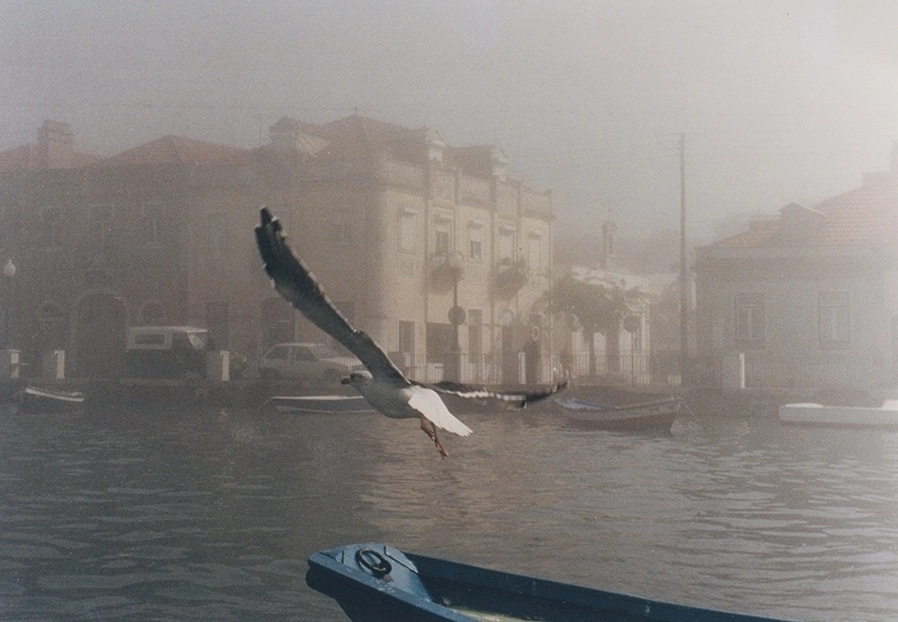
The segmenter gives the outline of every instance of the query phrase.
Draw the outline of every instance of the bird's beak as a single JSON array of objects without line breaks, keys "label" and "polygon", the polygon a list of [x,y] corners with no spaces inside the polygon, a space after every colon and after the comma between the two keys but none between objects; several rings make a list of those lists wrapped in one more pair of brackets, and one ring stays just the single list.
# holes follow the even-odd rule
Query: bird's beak
[{"label": "bird's beak", "polygon": [[350,383],[350,378],[348,375],[347,377],[343,377],[340,381],[340,384],[344,385]]}]

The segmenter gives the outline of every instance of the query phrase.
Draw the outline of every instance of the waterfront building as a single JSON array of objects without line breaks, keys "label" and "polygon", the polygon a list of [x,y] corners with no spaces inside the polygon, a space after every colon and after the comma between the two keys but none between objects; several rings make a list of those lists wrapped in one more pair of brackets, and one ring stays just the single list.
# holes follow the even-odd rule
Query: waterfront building
[{"label": "waterfront building", "polygon": [[898,143],[892,149],[890,172],[864,174],[862,186],[809,207],[791,203],[780,210],[778,217],[753,220],[745,232],[698,249],[696,268],[698,371],[706,381],[727,387],[866,388],[893,386],[898,377]]},{"label": "waterfront building", "polygon": [[[266,202],[281,216],[307,261],[345,315],[384,346],[414,378],[433,380],[448,376],[467,381],[518,382],[521,378],[520,352],[534,325],[540,329],[548,345],[551,320],[533,306],[552,283],[552,205],[550,192],[534,190],[507,174],[508,160],[503,150],[495,145],[452,147],[432,128],[411,129],[355,115],[319,127],[284,117],[270,128],[271,143],[260,151],[259,162]],[[284,326],[286,338],[291,323],[271,317],[267,324]],[[317,334],[302,322],[296,329],[296,335]]]},{"label": "waterfront building", "polygon": [[216,347],[244,353],[252,360],[273,343],[303,339],[325,341],[271,289],[261,268],[251,231],[262,203],[282,219],[295,245],[347,317],[381,343],[413,377],[432,380],[448,377],[467,381],[518,382],[521,376],[520,350],[534,326],[540,327],[548,344],[551,321],[534,306],[552,281],[552,196],[507,176],[508,158],[497,145],[452,147],[434,129],[411,129],[354,115],[321,126],[283,118],[270,127],[270,143],[252,151],[176,136],[165,136],[102,160],[74,152],[72,131],[63,123],[47,122],[36,146],[0,152],[0,251],[17,266],[16,277],[3,285],[4,333],[35,374],[46,351],[67,350],[69,376],[114,376],[120,364],[126,327],[145,324],[194,325],[207,328]]}]

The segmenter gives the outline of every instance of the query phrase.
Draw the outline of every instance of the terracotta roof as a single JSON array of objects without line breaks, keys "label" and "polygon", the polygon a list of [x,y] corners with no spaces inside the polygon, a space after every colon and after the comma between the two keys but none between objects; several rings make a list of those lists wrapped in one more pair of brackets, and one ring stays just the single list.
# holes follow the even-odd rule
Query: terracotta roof
[{"label": "terracotta roof", "polygon": [[248,156],[249,150],[178,136],[168,135],[112,156],[99,163],[103,166],[109,166],[125,164],[146,164],[185,163],[206,164],[220,162],[236,161]]},{"label": "terracotta roof", "polygon": [[445,164],[457,166],[469,175],[490,177],[493,173],[494,157],[501,163],[508,162],[505,153],[497,145],[477,145],[461,147],[453,147],[445,144],[439,133],[431,128],[411,128],[354,114],[323,125],[314,125],[283,117],[272,126],[272,130],[300,131],[320,137],[327,141],[327,145],[314,153],[315,158],[328,159],[357,158],[380,152],[388,152],[393,158],[412,163],[418,163],[428,156],[426,146],[430,140],[443,147],[443,160]]},{"label": "terracotta roof", "polygon": [[[30,143],[0,152],[0,175],[37,172],[45,169],[40,158],[38,144]],[[66,156],[64,165],[52,168],[76,168],[93,164],[101,158],[81,152],[71,152]]]},{"label": "terracotta roof", "polygon": [[330,144],[318,154],[318,157],[330,158],[358,157],[379,151],[389,150],[397,140],[413,138],[422,131],[357,115],[351,115],[315,128],[314,132],[329,140]]},{"label": "terracotta roof", "polygon": [[870,183],[840,195],[830,198],[807,210],[793,204],[782,209],[779,218],[766,222],[752,222],[749,231],[716,242],[708,246],[715,248],[738,248],[807,246],[874,245],[898,243],[898,178],[885,176],[876,183]]}]

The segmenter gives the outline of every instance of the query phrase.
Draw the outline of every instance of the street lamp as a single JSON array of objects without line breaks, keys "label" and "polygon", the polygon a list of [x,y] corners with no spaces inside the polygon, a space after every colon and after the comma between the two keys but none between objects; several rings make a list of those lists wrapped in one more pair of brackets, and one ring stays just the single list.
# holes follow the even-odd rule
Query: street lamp
[{"label": "street lamp", "polygon": [[448,359],[444,365],[445,374],[448,380],[461,382],[461,350],[459,333],[460,325],[464,323],[466,316],[465,310],[458,303],[458,283],[461,278],[464,264],[464,258],[460,252],[456,250],[447,257],[447,264],[451,271],[453,280],[453,305],[448,314],[449,321],[454,326],[452,347],[448,354]]},{"label": "street lamp", "polygon": [[11,258],[9,258],[3,268],[3,274],[5,285],[5,318],[4,337],[5,347],[10,348],[12,344],[10,328],[11,324],[12,306],[12,288],[17,269]]}]

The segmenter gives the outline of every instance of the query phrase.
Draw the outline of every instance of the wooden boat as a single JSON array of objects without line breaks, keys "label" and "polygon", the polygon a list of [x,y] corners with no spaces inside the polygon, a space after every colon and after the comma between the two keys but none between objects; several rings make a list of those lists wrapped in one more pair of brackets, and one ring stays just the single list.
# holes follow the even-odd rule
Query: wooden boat
[{"label": "wooden boat", "polygon": [[673,622],[769,622],[773,619],[671,603],[502,572],[409,553],[381,544],[359,544],[318,552],[309,557],[306,581],[309,586],[335,599],[350,619],[355,622],[453,621],[466,622],[489,620],[533,620],[574,622],[603,620]]},{"label": "wooden boat", "polygon": [[681,399],[673,397],[620,405],[601,404],[570,397],[555,400],[572,423],[586,427],[615,430],[634,430],[645,431],[650,430],[669,431],[674,420],[681,406]]},{"label": "wooden boat", "polygon": [[352,396],[332,395],[316,395],[312,396],[274,396],[267,400],[265,405],[269,406],[282,413],[335,413],[346,414],[374,412],[372,407],[367,403],[361,395]]},{"label": "wooden boat", "polygon": [[76,410],[82,407],[85,397],[81,392],[70,392],[33,386],[24,386],[20,392],[20,403],[23,410],[39,412],[55,411]]},{"label": "wooden boat", "polygon": [[779,415],[780,421],[786,424],[833,427],[858,428],[898,428],[898,400],[887,400],[879,407],[827,406],[815,403],[796,403],[779,406]]}]

